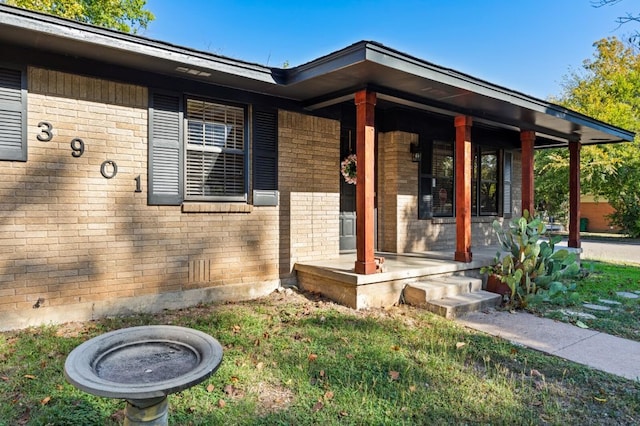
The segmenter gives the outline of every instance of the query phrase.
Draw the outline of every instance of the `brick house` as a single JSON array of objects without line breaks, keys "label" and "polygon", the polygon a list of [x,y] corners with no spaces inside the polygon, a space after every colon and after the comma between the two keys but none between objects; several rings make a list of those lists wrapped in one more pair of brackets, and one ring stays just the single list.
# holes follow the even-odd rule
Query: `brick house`
[{"label": "brick house", "polygon": [[[471,263],[472,247],[492,243],[490,224],[496,218],[507,218],[533,206],[533,148],[568,145],[572,154],[572,197],[576,199],[570,245],[580,246],[575,217],[579,217],[579,149],[582,144],[631,141],[634,134],[557,106],[428,62],[366,40],[292,69],[271,68],[15,8],[0,4],[0,160],[4,168],[0,180],[0,329],[183,306],[214,300],[240,300],[262,296],[282,285],[297,284],[296,264],[322,259],[333,259],[348,251],[355,253],[354,273],[363,276],[377,272],[374,251],[397,253],[451,251],[451,262]],[[352,152],[358,156],[358,185],[347,184],[340,174],[340,161]]]},{"label": "brick house", "polygon": [[611,225],[608,215],[615,213],[615,209],[609,204],[607,200],[601,198],[597,198],[592,195],[586,194],[581,195],[581,220],[587,222],[581,222],[582,227],[581,231],[585,231],[599,233],[618,233],[622,230],[617,226]]}]

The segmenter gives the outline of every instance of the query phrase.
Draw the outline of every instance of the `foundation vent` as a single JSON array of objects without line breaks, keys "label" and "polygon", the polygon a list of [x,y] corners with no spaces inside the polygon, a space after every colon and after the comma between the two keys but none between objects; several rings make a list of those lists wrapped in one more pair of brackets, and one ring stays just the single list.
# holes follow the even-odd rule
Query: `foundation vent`
[{"label": "foundation vent", "polygon": [[198,259],[189,261],[189,266],[188,283],[206,283],[211,282],[211,272],[213,260],[211,259]]}]

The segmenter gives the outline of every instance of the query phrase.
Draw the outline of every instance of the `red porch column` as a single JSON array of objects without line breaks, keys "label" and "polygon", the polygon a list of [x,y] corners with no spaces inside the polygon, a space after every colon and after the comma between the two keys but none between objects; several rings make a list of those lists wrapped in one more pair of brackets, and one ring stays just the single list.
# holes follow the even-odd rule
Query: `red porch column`
[{"label": "red porch column", "polygon": [[454,260],[462,262],[471,262],[472,258],[471,247],[471,174],[472,170],[471,165],[472,161],[471,138],[471,134],[472,118],[467,116],[456,116],[454,122],[456,130],[455,163],[456,223],[456,248]]},{"label": "red porch column", "polygon": [[580,214],[580,157],[581,143],[578,141],[569,141],[569,164],[570,168],[569,173],[569,232],[568,247],[581,248],[579,228]]},{"label": "red porch column", "polygon": [[376,266],[374,256],[374,200],[375,152],[374,148],[375,138],[375,127],[374,123],[376,99],[376,93],[365,89],[355,93],[356,115],[356,145],[357,165],[356,188],[356,236],[357,258],[355,264],[355,272],[359,274],[371,274],[376,272]]},{"label": "red porch column", "polygon": [[520,137],[521,141],[522,160],[522,212],[527,209],[531,215],[533,214],[535,209],[534,204],[534,154],[535,132],[533,131],[528,130],[524,131],[521,131]]}]

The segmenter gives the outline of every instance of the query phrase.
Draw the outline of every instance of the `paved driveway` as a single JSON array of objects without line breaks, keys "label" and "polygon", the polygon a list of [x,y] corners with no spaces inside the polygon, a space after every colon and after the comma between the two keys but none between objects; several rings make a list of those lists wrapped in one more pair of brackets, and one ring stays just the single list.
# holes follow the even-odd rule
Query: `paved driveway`
[{"label": "paved driveway", "polygon": [[640,241],[637,240],[633,241],[589,240],[582,240],[581,244],[583,251],[581,259],[604,260],[640,264]]}]

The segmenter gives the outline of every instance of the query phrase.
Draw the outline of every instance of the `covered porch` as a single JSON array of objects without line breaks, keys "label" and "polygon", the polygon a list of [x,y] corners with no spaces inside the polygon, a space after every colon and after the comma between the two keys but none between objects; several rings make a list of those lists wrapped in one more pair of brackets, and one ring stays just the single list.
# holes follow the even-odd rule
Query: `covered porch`
[{"label": "covered porch", "polygon": [[[523,123],[517,128],[501,124],[509,130],[488,129],[481,120],[478,128],[474,116],[462,114],[452,114],[440,124],[444,131],[451,134],[450,146],[451,174],[452,185],[448,216],[455,232],[454,243],[455,249],[449,258],[457,262],[473,264],[472,239],[472,222],[478,223],[490,218],[502,220],[521,215],[524,211],[535,212],[534,191],[534,167],[535,149],[553,146],[568,146],[570,164],[569,183],[569,228],[568,247],[580,249],[579,221],[580,217],[580,153],[582,145],[578,130],[568,135],[566,141],[551,144],[548,138]],[[356,256],[353,269],[355,273],[364,275],[380,273],[379,264],[382,258],[374,253],[381,228],[385,225],[377,215],[378,193],[383,200],[390,195],[399,199],[407,189],[398,184],[390,193],[385,194],[385,185],[380,183],[380,144],[393,142],[393,138],[381,140],[376,124],[376,108],[378,93],[364,88],[353,95],[356,109],[356,139],[358,171],[356,182]],[[495,181],[491,183],[495,193],[491,202],[495,208],[484,211],[480,208],[481,185],[486,178],[482,169],[484,160],[478,149],[483,147],[488,133],[501,148],[489,156],[494,163]],[[418,193],[422,212],[418,211],[419,219],[431,219],[435,222],[446,217],[436,217],[433,211],[438,201],[429,187],[426,193]],[[404,169],[410,167],[406,161],[395,157],[396,168],[391,174],[387,173],[386,179],[411,182]],[[427,186],[436,186],[435,160],[431,160],[427,175]],[[519,182],[512,186],[514,162],[512,152],[519,152]],[[432,154],[420,147],[425,142],[412,142],[410,148],[412,157],[415,152],[424,155]],[[420,179],[425,174],[422,161],[418,155]],[[518,187],[519,197],[513,197],[513,187]],[[403,231],[396,228],[394,238],[398,238]],[[394,253],[401,252],[399,247]],[[489,195],[487,190],[483,195]]]},{"label": "covered porch", "polygon": [[[634,134],[549,103],[409,56],[376,43],[362,42],[301,67],[292,81],[297,90],[315,92],[306,102],[306,110],[340,119],[344,127],[344,111],[352,109],[357,169],[355,192],[355,253],[309,261],[294,262],[297,282],[304,289],[321,293],[343,304],[357,308],[388,305],[399,301],[406,285],[429,277],[448,275],[479,276],[479,268],[489,263],[497,249],[490,247],[491,222],[495,219],[504,223],[526,210],[534,212],[534,149],[559,147],[568,149],[570,158],[570,206],[568,247],[580,249],[580,153],[582,145],[631,141]],[[493,163],[492,176],[486,178],[482,171],[484,158]],[[436,211],[442,188],[446,199],[440,212]],[[484,195],[491,195],[490,208],[484,205]],[[491,188],[483,192],[482,186],[487,180]],[[420,247],[410,246],[418,240]]]},{"label": "covered porch", "polygon": [[453,260],[453,253],[449,251],[436,251],[409,253],[401,253],[375,252],[375,260],[384,259],[383,263],[377,265],[379,271],[374,274],[360,274],[353,271],[357,253],[344,253],[333,259],[296,263],[295,267],[299,286],[305,290],[322,294],[338,303],[356,309],[362,309],[372,307],[389,306],[403,301],[403,291],[407,285],[425,280],[455,275],[473,278],[481,278],[479,271],[481,267],[489,264],[497,252],[497,246],[483,246],[474,251],[474,259],[469,262],[460,262]]}]

